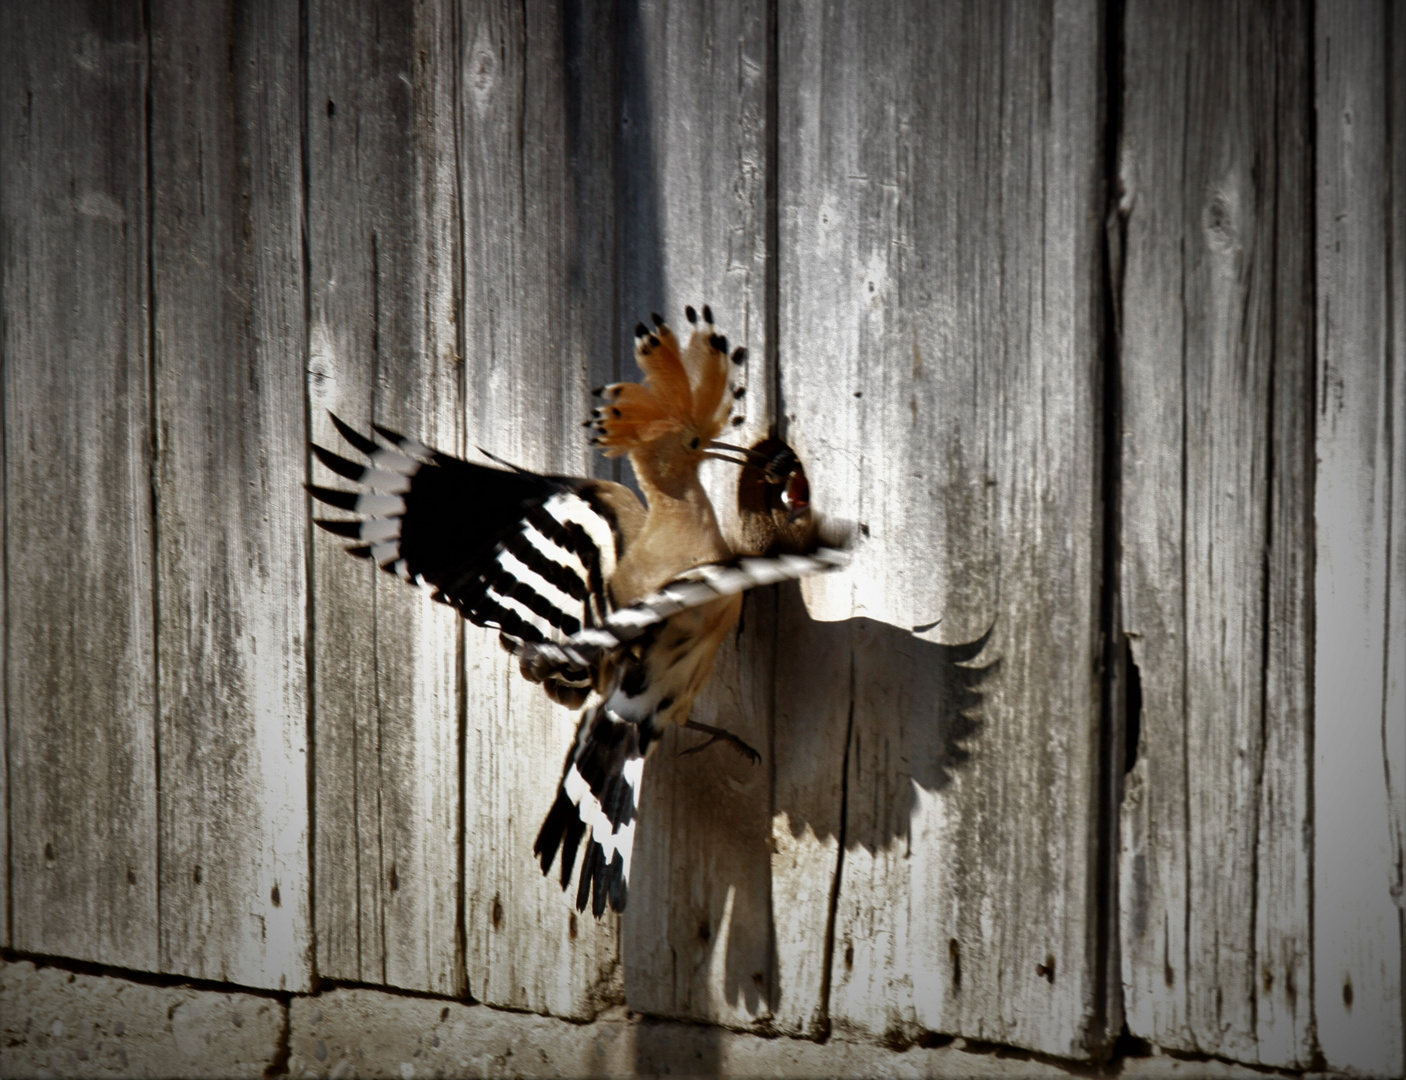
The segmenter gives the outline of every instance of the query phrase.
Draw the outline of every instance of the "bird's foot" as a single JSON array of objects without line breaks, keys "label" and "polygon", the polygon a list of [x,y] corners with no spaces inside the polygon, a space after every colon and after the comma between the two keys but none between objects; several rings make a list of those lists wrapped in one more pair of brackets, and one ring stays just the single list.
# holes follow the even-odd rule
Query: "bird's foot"
[{"label": "bird's foot", "polygon": [[687,728],[705,733],[712,736],[703,743],[681,751],[679,756],[696,753],[721,740],[727,743],[755,765],[761,762],[761,754],[735,734],[726,730],[689,719],[683,726]]}]

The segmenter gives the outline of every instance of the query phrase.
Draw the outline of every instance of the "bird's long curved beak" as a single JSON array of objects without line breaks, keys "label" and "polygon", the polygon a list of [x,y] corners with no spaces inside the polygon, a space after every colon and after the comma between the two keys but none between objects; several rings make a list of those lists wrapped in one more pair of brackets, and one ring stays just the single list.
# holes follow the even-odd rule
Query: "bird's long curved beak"
[{"label": "bird's long curved beak", "polygon": [[[758,467],[764,467],[769,461],[767,455],[751,449],[715,440],[706,444],[704,456],[740,465],[751,464]],[[718,453],[710,451],[723,451],[740,456],[741,460]]]}]

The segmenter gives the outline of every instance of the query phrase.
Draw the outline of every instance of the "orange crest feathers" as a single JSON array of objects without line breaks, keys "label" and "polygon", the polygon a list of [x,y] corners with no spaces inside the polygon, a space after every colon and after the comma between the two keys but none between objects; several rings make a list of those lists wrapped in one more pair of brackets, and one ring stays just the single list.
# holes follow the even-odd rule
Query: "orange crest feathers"
[{"label": "orange crest feathers", "polygon": [[[681,353],[678,339],[659,314],[652,315],[656,329],[650,332],[642,323],[636,326],[635,357],[645,376],[644,383],[618,383],[601,388],[606,402],[587,423],[595,426],[592,443],[604,447],[608,456],[619,456],[675,432],[692,431],[705,444],[717,437],[730,414],[731,400],[728,394],[728,342],[713,330],[711,309],[705,305],[701,325],[692,306],[685,309],[693,329],[686,349]],[[739,362],[746,353],[739,348],[737,358]]]}]

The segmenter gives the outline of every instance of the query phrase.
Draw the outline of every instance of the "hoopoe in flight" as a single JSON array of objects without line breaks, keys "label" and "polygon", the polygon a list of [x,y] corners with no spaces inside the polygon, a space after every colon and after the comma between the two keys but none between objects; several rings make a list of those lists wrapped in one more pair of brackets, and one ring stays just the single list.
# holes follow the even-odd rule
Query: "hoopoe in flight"
[{"label": "hoopoe in flight", "polygon": [[[685,348],[658,314],[654,330],[636,326],[635,355],[646,379],[602,388],[604,403],[591,418],[592,441],[612,457],[628,453],[646,503],[622,484],[465,462],[374,424],[380,445],[332,416],[339,433],[371,461],[366,467],[314,446],[314,454],[327,468],[359,485],[356,492],[309,486],[314,498],[359,517],[316,524],[354,542],[346,550],[430,591],[477,625],[499,630],[501,643],[518,658],[521,672],[562,705],[584,708],[556,796],[533,848],[546,874],[561,850],[560,883],[568,887],[583,839],[587,845],[574,902],[579,911],[590,901],[594,915],[624,910],[644,764],[651,749],[670,724],[688,726],[729,741],[756,761],[757,753],[730,733],[691,721],[689,711],[712,671],[717,649],[739,620],[743,590],[844,565],[844,552],[815,542],[803,474],[787,449],[769,456],[716,441],[730,413],[728,342],[715,331],[706,305],[701,323],[688,307],[692,332]],[[736,554],[724,538],[698,470],[706,457],[755,462],[777,523],[770,555]]]}]

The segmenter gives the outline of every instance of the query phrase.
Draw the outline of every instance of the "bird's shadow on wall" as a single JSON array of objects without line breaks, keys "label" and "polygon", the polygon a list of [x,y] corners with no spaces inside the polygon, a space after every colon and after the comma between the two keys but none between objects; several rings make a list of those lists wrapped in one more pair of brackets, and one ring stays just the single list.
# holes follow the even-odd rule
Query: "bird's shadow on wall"
[{"label": "bird's shadow on wall", "polygon": [[911,629],[863,617],[828,623],[808,620],[795,585],[781,599],[774,744],[776,756],[775,816],[786,815],[792,837],[841,838],[847,848],[862,846],[871,852],[910,842],[911,817],[918,804],[917,786],[931,793],[944,791],[979,750],[986,723],[981,708],[985,683],[999,671],[999,659],[980,660],[991,638],[991,629],[975,640],[948,644],[923,639]]},{"label": "bird's shadow on wall", "polygon": [[[983,695],[1001,662],[985,655],[992,629],[973,640],[948,644],[927,640],[910,629],[863,617],[829,623],[809,619],[798,583],[787,584],[768,596],[749,598],[747,620],[761,636],[775,635],[774,698],[769,760],[769,805],[718,807],[716,825],[694,840],[732,846],[733,880],[709,882],[705,925],[713,926],[714,940],[700,947],[699,963],[717,964],[710,949],[726,948],[724,991],[729,1003],[755,1017],[778,1011],[784,992],[776,950],[810,950],[816,963],[829,963],[823,933],[841,850],[908,850],[919,787],[930,794],[945,791],[981,751],[988,724],[982,713]],[[725,772],[736,763],[707,759],[729,752],[719,746],[690,759],[700,767]],[[801,849],[810,866],[800,870],[784,851]],[[797,925],[806,927],[804,940],[795,939]]]}]

